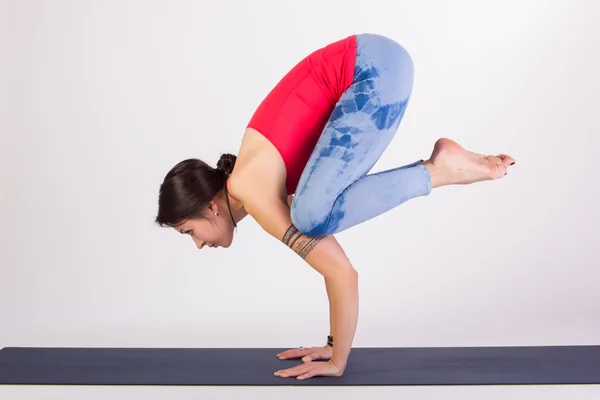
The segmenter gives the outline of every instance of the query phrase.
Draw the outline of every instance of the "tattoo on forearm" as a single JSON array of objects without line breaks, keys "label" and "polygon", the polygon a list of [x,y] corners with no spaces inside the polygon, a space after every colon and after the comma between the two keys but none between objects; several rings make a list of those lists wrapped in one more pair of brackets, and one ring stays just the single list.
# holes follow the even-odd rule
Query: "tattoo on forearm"
[{"label": "tattoo on forearm", "polygon": [[295,251],[301,257],[305,259],[308,255],[322,239],[322,237],[309,237],[303,234],[292,224],[287,230],[282,238],[282,242]]}]

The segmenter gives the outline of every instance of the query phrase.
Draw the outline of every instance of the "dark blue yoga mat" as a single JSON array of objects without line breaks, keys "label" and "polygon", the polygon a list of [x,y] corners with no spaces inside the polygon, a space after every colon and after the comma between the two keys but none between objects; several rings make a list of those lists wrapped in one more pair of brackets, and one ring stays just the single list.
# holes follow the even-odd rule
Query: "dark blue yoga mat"
[{"label": "dark blue yoga mat", "polygon": [[600,384],[600,346],[537,346],[531,347],[483,347],[373,348],[353,348],[343,377],[317,377],[301,381],[294,378],[280,378],[273,375],[274,371],[300,364],[300,360],[278,360],[275,354],[287,349],[273,348],[67,348],[11,347],[0,349],[0,384],[91,385],[246,385],[254,386],[289,385],[509,385],[536,384]]}]

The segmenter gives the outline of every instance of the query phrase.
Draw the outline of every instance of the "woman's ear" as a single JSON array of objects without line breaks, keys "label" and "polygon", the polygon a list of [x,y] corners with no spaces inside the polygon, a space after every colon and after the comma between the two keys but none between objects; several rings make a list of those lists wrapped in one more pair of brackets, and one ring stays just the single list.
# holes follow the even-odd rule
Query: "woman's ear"
[{"label": "woman's ear", "polygon": [[219,208],[217,204],[214,200],[211,200],[209,204],[208,203],[208,207],[211,211],[211,212],[214,216],[218,216],[219,214]]}]

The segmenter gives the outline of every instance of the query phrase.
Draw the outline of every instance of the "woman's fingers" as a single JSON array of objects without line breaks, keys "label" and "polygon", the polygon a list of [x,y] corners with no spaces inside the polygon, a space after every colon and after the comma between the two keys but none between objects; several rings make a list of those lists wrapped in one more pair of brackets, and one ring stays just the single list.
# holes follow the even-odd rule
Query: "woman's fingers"
[{"label": "woman's fingers", "polygon": [[301,380],[310,378],[316,375],[318,371],[317,372],[317,368],[312,368],[312,369],[303,374],[298,376],[297,378]]},{"label": "woman's fingers", "polygon": [[329,346],[325,346],[323,347],[314,347],[312,352],[302,358],[303,363],[304,362],[308,362],[318,360],[327,360],[331,359],[332,355],[332,348]]},{"label": "woman's fingers", "polygon": [[309,348],[295,348],[297,349],[293,349],[287,350],[281,353],[277,354],[278,359],[293,359],[302,357],[313,352],[313,349]]},{"label": "woman's fingers", "polygon": [[315,351],[303,357],[302,360],[304,362],[309,362],[322,359],[323,357],[323,355],[318,352]]},{"label": "woman's fingers", "polygon": [[298,366],[275,372],[275,376],[286,377],[295,377],[306,373],[312,369],[315,368],[315,364],[309,363],[299,364]]},{"label": "woman's fingers", "polygon": [[285,359],[291,359],[302,358],[302,362],[309,362],[317,360],[330,360],[332,353],[332,348],[325,346],[327,347],[322,347],[300,348],[287,350],[281,353],[277,354],[277,357],[282,360]]},{"label": "woman's fingers", "polygon": [[274,375],[284,378],[293,377],[297,377],[297,379],[305,379],[316,376],[341,376],[343,373],[330,361],[326,362],[315,362],[305,363],[292,368],[276,371]]}]

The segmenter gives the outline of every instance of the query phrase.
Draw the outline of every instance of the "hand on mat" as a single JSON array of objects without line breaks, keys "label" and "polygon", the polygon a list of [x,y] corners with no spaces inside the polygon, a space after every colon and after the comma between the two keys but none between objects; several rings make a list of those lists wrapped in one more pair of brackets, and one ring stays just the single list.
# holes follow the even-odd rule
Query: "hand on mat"
[{"label": "hand on mat", "polygon": [[331,360],[328,361],[306,362],[295,367],[277,371],[274,375],[284,378],[291,377],[295,377],[300,380],[301,380],[317,376],[340,376],[344,373],[336,367]]},{"label": "hand on mat", "polygon": [[327,345],[323,347],[300,348],[292,349],[277,354],[278,359],[291,359],[302,358],[302,362],[308,362],[318,360],[327,360],[331,359],[332,355],[333,348]]}]

